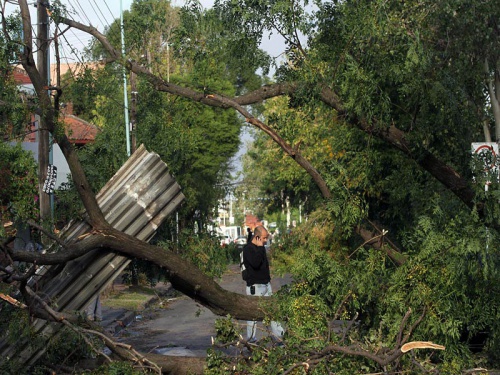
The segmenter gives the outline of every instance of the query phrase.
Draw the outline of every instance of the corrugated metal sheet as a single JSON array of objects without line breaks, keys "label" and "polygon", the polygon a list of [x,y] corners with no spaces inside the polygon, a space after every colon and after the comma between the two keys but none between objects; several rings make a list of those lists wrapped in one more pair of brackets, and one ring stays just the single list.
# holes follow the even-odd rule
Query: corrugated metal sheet
[{"label": "corrugated metal sheet", "polygon": [[[157,154],[148,152],[142,144],[109,182],[103,187],[97,196],[98,203],[107,221],[115,228],[139,239],[147,241],[151,239],[159,225],[180,205],[184,198],[180,187],[168,171],[168,167]],[[62,266],[44,267],[31,282],[39,290],[39,294],[57,311],[69,311],[82,310],[108,286],[120,274],[130,261],[128,258],[103,249],[96,249],[81,257]],[[4,339],[0,341],[0,358],[15,358],[31,366],[44,352],[45,348],[32,348],[29,343],[21,340],[13,344]],[[75,242],[79,236],[89,232],[90,226],[84,221],[73,223],[63,231],[62,237],[66,243]],[[61,324],[50,323],[37,318],[33,323],[34,332],[50,337],[57,333]]]}]

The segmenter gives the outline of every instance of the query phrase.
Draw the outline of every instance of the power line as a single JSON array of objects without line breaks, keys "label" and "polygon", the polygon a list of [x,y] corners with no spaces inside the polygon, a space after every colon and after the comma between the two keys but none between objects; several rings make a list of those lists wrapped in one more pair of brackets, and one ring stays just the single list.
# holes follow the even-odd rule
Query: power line
[{"label": "power line", "polygon": [[[69,43],[64,34],[63,33],[62,38],[66,41],[67,47],[71,48],[71,52],[76,58],[80,63],[83,63],[83,59],[82,61],[80,57],[75,51],[75,50],[70,43]],[[65,54],[66,59],[68,62],[68,55],[65,50],[65,46],[62,44],[60,44],[62,50]]]},{"label": "power line", "polygon": [[106,0],[104,0],[104,4],[105,4],[113,19],[114,21],[116,18],[111,10],[108,5]]},{"label": "power line", "polygon": [[[81,14],[86,18],[89,25],[92,25],[92,23],[87,15],[85,11],[81,6],[77,0],[77,4],[78,6],[81,10]],[[71,6],[77,15],[78,14],[79,14],[75,7],[72,3],[71,0],[68,0],[68,2]]]},{"label": "power line", "polygon": [[[108,27],[111,25],[107,18],[101,10],[101,9],[98,4],[96,0],[93,0],[102,16],[105,20]],[[111,13],[112,17],[112,21],[110,22],[113,22],[115,18],[114,17]],[[105,2],[106,8],[107,6],[109,11],[109,8]],[[104,27],[104,24],[103,25]]]},{"label": "power line", "polygon": [[[71,62],[76,60],[78,64],[86,64],[78,52],[79,49],[75,47],[75,39],[83,46],[86,46],[94,37],[82,38],[72,27],[68,31],[72,34],[65,33],[59,34],[65,43],[60,43],[61,49],[61,59],[69,65]],[[72,0],[68,0],[68,5],[70,8],[70,18],[77,22],[73,14],[80,15],[81,17],[86,19],[89,24],[92,24],[89,17],[89,14],[83,9],[81,4],[77,0],[77,5],[80,10],[78,12]],[[92,1],[97,5],[97,9],[101,16],[98,15],[95,7],[91,4],[90,4],[97,17],[102,24],[110,26],[110,24],[107,19],[102,10],[97,4],[95,0]],[[121,107],[125,108],[123,102],[112,97],[106,97],[112,102]],[[104,0],[104,4],[115,21],[115,17],[106,0]],[[76,72],[73,68],[68,70],[75,81],[77,79]],[[108,88],[112,87],[111,82],[105,86]],[[87,44],[83,42],[84,40],[88,43]],[[70,52],[67,51],[69,47]],[[104,18],[105,24],[103,21]]]},{"label": "power line", "polygon": [[[102,25],[105,25],[106,21],[105,19],[105,22],[103,22],[99,15],[96,11],[93,5],[92,6],[92,2],[89,1],[89,4],[92,8],[94,12],[94,13],[99,20],[99,23],[100,21]],[[95,3],[95,0],[94,1]],[[97,4],[96,5],[97,7]],[[100,12],[100,9],[99,10]],[[101,13],[102,15],[102,12]]]}]

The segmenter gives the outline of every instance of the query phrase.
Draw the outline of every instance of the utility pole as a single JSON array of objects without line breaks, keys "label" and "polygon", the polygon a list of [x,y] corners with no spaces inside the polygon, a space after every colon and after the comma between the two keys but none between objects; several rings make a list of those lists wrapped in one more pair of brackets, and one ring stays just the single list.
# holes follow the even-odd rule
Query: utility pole
[{"label": "utility pole", "polygon": [[[42,225],[47,223],[51,216],[50,203],[51,196],[43,191],[43,186],[47,176],[47,170],[49,163],[50,141],[50,137],[45,118],[43,114],[48,108],[41,108],[42,114],[39,121],[38,136],[38,159],[39,171],[38,171],[40,214]],[[48,89],[49,61],[49,17],[47,11],[47,2],[38,1],[37,4],[37,59],[37,68],[42,78],[43,83]]]},{"label": "utility pole", "polygon": [[[130,135],[130,130],[128,100],[127,87],[126,70],[124,66],[122,70],[123,76],[123,81],[124,103],[124,112],[125,122],[126,138],[127,156],[131,156]],[[120,22],[121,38],[122,58],[125,58],[125,37],[124,30],[123,11],[123,7],[122,0],[120,0]]]},{"label": "utility pole", "polygon": [[290,203],[289,196],[287,196],[286,199],[287,216],[287,229],[289,229],[291,225],[291,218],[290,207]]},{"label": "utility pole", "polygon": [[134,72],[130,72],[131,97],[130,119],[131,135],[131,150],[133,154],[137,147],[136,132],[137,110],[137,92],[136,75]]}]

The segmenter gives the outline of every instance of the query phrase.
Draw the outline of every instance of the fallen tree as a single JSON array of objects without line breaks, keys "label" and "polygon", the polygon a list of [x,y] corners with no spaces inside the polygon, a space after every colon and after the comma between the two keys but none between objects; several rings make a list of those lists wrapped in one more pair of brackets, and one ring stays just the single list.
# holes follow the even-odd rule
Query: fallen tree
[{"label": "fallen tree", "polygon": [[[267,299],[260,300],[222,290],[212,279],[201,274],[197,268],[173,253],[145,243],[112,228],[105,220],[98,206],[93,193],[71,145],[56,123],[57,111],[53,107],[33,58],[33,43],[31,37],[29,13],[25,1],[20,1],[25,40],[22,62],[32,81],[38,96],[42,114],[46,120],[46,129],[52,133],[66,156],[77,189],[88,214],[88,220],[93,229],[92,234],[78,243],[68,246],[62,255],[23,253],[9,254],[12,260],[31,262],[38,264],[52,264],[76,258],[91,249],[100,248],[151,261],[165,269],[173,286],[178,290],[206,306],[219,315],[231,314],[234,318],[245,319],[263,319],[265,315],[265,306]],[[157,90],[180,96],[210,106],[235,110],[246,118],[246,122],[265,132],[293,159],[308,173],[315,182],[325,199],[332,198],[327,183],[316,168],[302,156],[299,149],[288,144],[279,135],[263,122],[251,114],[244,106],[262,101],[276,96],[293,94],[297,88],[296,83],[282,83],[263,87],[253,92],[234,98],[230,98],[217,94],[202,92],[170,83],[151,73],[137,62],[122,58],[120,53],[95,29],[62,17],[58,21],[87,32],[97,38],[108,52],[110,57],[107,62],[118,62],[131,71],[144,76]],[[374,135],[401,151],[440,181],[446,189],[450,190],[468,207],[482,211],[481,203],[476,205],[476,196],[464,178],[428,151],[414,153],[414,147],[404,133],[395,126],[379,129],[375,120],[369,121],[350,116],[352,123],[370,135]],[[321,83],[318,88],[323,102],[327,104],[339,114],[347,116],[341,101],[335,91]],[[381,244],[377,239],[383,237],[383,230],[373,233],[359,227],[359,232],[367,243]],[[352,351],[332,347],[320,355],[326,356],[333,351],[337,351],[352,355],[356,355],[356,350]],[[387,358],[397,360],[400,353],[392,357],[388,357],[377,362],[382,366],[387,364]],[[398,260],[398,264],[403,264],[406,260],[394,253],[391,257]],[[397,349],[404,353],[408,347]],[[391,243],[391,251],[395,248]]]}]

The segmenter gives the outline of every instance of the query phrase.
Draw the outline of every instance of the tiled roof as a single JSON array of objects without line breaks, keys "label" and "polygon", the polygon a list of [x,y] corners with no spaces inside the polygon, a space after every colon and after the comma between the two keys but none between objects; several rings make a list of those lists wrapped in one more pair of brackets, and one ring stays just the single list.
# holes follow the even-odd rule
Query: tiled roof
[{"label": "tiled roof", "polygon": [[[76,116],[69,114],[64,114],[63,112],[62,116],[65,126],[65,131],[71,143],[78,144],[85,144],[89,142],[93,142],[97,133],[99,130],[96,126]],[[24,69],[16,67],[13,71],[15,82],[19,85],[30,85],[31,81]],[[72,105],[69,105],[70,109],[70,114],[72,111]],[[35,141],[33,136],[33,140],[29,139],[29,141]]]},{"label": "tiled roof", "polygon": [[99,130],[96,126],[81,119],[73,115],[64,115],[63,120],[65,124],[66,135],[67,135],[71,143],[84,144],[94,141],[97,134]]},{"label": "tiled roof", "polygon": [[14,78],[15,82],[19,85],[26,85],[31,84],[31,81],[27,73],[23,70],[18,68],[14,68],[13,73]]}]

